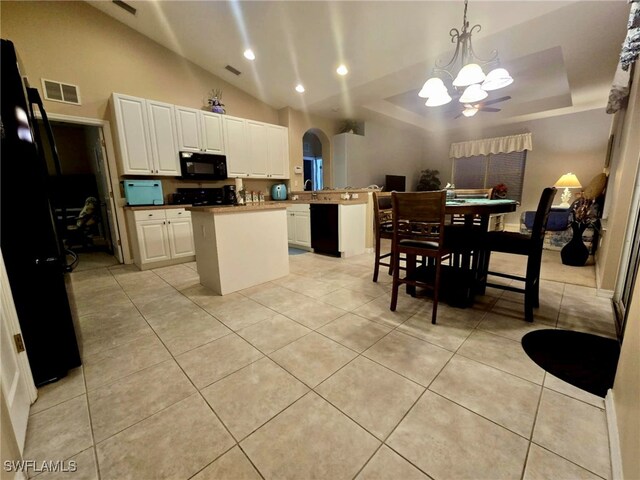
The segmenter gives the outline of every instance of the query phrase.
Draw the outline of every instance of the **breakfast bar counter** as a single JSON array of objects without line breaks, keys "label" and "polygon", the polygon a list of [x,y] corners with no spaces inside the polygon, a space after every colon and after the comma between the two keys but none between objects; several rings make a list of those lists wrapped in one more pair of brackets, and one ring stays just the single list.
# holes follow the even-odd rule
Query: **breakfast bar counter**
[{"label": "breakfast bar counter", "polygon": [[240,290],[286,276],[289,272],[286,203],[266,202],[252,205],[238,206],[213,206],[187,207],[191,214],[197,266],[201,284],[221,295],[225,295]]}]

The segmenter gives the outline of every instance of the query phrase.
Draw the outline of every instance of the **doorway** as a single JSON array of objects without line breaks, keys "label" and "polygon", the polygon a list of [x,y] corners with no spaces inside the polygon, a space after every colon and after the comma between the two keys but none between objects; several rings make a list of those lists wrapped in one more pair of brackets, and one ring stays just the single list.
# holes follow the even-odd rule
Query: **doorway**
[{"label": "doorway", "polygon": [[303,164],[304,186],[304,190],[313,190],[315,191],[324,189],[324,176],[322,152],[322,144],[318,136],[311,131],[307,131],[303,137]]},{"label": "doorway", "polygon": [[112,189],[106,153],[103,128],[99,126],[51,119],[50,123],[52,128],[60,163],[58,172],[49,149],[44,149],[49,177],[52,184],[52,207],[57,223],[57,230],[67,254],[68,262],[73,269],[82,270],[121,263],[122,255],[119,246],[118,224],[114,211]]}]

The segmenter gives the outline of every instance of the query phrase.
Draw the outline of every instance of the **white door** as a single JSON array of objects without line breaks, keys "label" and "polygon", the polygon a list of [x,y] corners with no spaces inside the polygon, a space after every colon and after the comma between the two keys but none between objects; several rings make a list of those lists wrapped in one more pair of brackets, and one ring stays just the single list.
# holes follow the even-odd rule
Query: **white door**
[{"label": "white door", "polygon": [[310,247],[311,245],[310,218],[310,213],[305,213],[297,212],[294,218],[295,220],[295,237],[298,244]]},{"label": "white door", "polygon": [[169,242],[167,232],[166,220],[150,220],[148,221],[138,222],[136,225],[141,257],[141,263],[147,263],[171,259]]},{"label": "white door", "polygon": [[200,123],[200,111],[195,109],[177,106],[175,107],[177,134],[178,151],[201,152],[201,143],[199,121]]},{"label": "white door", "polygon": [[222,123],[222,117],[220,114],[209,112],[200,112],[202,128],[202,148],[205,152],[217,154],[224,154],[223,132]]},{"label": "white door", "polygon": [[1,338],[0,349],[1,360],[0,367],[0,372],[2,395],[8,407],[12,430],[21,453],[23,451],[30,405],[37,397],[37,393],[30,370],[25,350],[19,352],[13,336],[17,335],[21,336],[20,327],[3,259],[0,255],[1,264],[0,275],[0,293],[1,297],[0,314],[0,334]]},{"label": "white door", "polygon": [[103,128],[98,128],[99,136],[99,144],[94,147],[94,151],[96,156],[96,164],[99,175],[97,180],[101,183],[104,197],[100,199],[100,203],[105,207],[108,226],[111,236],[112,250],[115,257],[120,263],[124,263],[118,224],[115,212],[115,208],[114,197],[107,158]]},{"label": "white door", "polygon": [[176,258],[195,255],[195,251],[193,237],[193,231],[191,218],[173,218],[167,220],[168,233],[171,257]]},{"label": "white door", "polygon": [[288,128],[272,125],[267,125],[267,148],[268,152],[267,161],[267,168],[268,176],[275,178],[289,178],[289,160],[288,137]]},{"label": "white door", "polygon": [[249,165],[249,176],[255,178],[267,178],[267,127],[264,123],[252,121],[247,121],[246,125],[247,141],[249,153],[248,157]]},{"label": "white door", "polygon": [[151,149],[153,160],[153,174],[157,175],[174,176],[179,176],[180,174],[176,133],[175,114],[173,105],[155,101],[147,100],[147,105],[149,125],[149,132]]},{"label": "white door", "polygon": [[144,99],[117,94],[113,94],[113,99],[123,170],[123,174],[142,174],[147,175],[152,174],[152,160],[147,129],[148,123]]},{"label": "white door", "polygon": [[287,212],[287,227],[288,239],[288,243],[292,244],[296,244],[295,229],[295,213],[291,212]]},{"label": "white door", "polygon": [[233,117],[223,116],[223,122],[224,142],[227,161],[228,177],[247,177],[250,170],[248,160],[248,155],[247,142],[245,132],[245,120]]}]

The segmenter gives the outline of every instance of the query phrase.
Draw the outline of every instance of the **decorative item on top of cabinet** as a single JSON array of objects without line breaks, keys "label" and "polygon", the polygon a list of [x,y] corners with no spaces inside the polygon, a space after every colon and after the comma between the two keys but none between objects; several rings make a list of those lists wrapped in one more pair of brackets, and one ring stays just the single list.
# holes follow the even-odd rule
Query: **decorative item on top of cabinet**
[{"label": "decorative item on top of cabinet", "polygon": [[195,109],[187,107],[176,106],[175,109],[176,114],[178,151],[201,152],[223,154],[225,153],[225,147],[223,139],[222,118],[220,114]]},{"label": "decorative item on top of cabinet", "polygon": [[179,176],[179,165],[177,153],[176,130],[173,105],[165,103],[127,95],[112,93],[112,106],[114,113],[120,156],[122,175],[146,175]]},{"label": "decorative item on top of cabinet", "polygon": [[222,99],[222,89],[212,89],[207,100],[207,105],[211,112],[221,114],[225,114],[226,112],[224,108],[224,104],[221,103]]}]

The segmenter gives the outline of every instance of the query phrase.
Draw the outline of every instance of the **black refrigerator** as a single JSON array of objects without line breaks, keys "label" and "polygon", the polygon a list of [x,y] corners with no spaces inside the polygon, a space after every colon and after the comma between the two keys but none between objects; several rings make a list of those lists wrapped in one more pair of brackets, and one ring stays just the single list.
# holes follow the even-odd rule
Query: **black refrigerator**
[{"label": "black refrigerator", "polygon": [[[57,155],[51,131],[45,127],[46,137],[38,131],[33,118],[33,103],[38,98],[37,92],[24,86],[18,67],[16,53],[12,42],[1,39],[1,76],[0,127],[1,142],[0,161],[0,238],[1,248],[35,384],[41,385],[64,377],[69,370],[81,364],[71,311],[65,284],[66,260],[62,246],[56,232],[56,224],[50,203],[52,182],[49,177],[42,148],[49,148]],[[47,128],[46,115],[39,100],[41,114]]]}]

